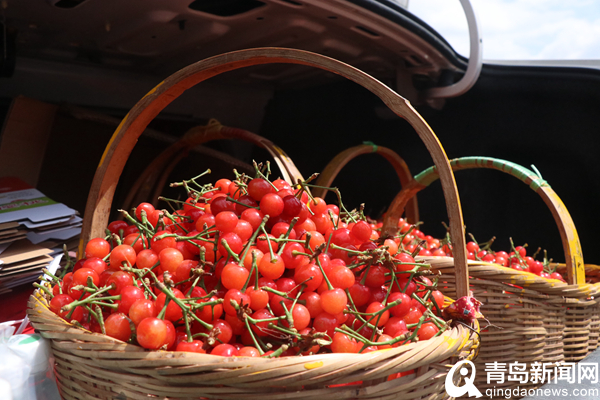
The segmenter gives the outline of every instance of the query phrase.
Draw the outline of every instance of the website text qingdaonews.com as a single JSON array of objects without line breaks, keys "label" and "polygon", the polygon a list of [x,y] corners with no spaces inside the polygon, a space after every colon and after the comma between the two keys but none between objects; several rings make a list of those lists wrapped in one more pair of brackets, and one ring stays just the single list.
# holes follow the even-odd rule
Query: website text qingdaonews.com
[{"label": "website text qingdaonews.com", "polygon": [[530,388],[531,389],[517,387],[515,388],[497,388],[489,388],[485,390],[485,395],[489,397],[503,397],[507,399],[515,398],[519,398],[527,396],[543,396],[552,399],[558,397],[570,397],[575,398],[579,397],[594,398],[600,398],[600,388],[575,388],[570,390],[565,388],[536,388],[538,389]]}]

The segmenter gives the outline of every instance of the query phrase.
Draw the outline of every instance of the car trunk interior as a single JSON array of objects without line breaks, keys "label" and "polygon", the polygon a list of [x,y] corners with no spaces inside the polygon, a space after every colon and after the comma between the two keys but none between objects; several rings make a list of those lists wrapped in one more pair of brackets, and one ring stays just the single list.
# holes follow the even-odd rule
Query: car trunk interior
[{"label": "car trunk interior", "polygon": [[[586,68],[515,66],[484,63],[478,82],[464,95],[446,99],[430,99],[425,94],[426,88],[450,85],[463,77],[468,60],[457,54],[438,33],[393,1],[342,0],[182,1],[51,0],[47,2],[24,0],[10,1],[4,11],[5,38],[15,41],[14,72],[7,57],[0,83],[0,119],[7,115],[15,98],[22,96],[57,106],[36,186],[51,198],[83,212],[94,171],[111,136],[121,119],[147,92],[177,70],[202,59],[234,50],[267,46],[297,48],[336,58],[372,75],[408,99],[437,134],[449,158],[480,156],[501,158],[528,167],[533,164],[566,204],[578,230],[586,262],[600,264],[594,251],[600,215],[593,211],[600,193],[597,134],[600,103],[600,71]],[[366,141],[395,150],[405,161],[414,175],[433,164],[430,156],[414,130],[368,90],[331,73],[306,66],[270,64],[228,72],[201,83],[180,96],[159,115],[140,138],[121,176],[113,204],[113,218],[140,173],[160,152],[191,129],[215,119],[227,126],[245,129],[270,139],[287,153],[305,177],[322,170],[337,153]],[[550,212],[530,188],[510,176],[493,171],[473,170],[456,174],[467,231],[483,243],[495,235],[498,248],[509,248],[509,238],[532,249],[548,249],[554,261],[564,261],[560,237]],[[335,181],[348,208],[365,203],[367,215],[379,219],[401,186],[390,164],[376,154],[366,154],[348,163]],[[243,172],[252,161],[269,161],[268,152],[239,141],[218,141],[205,144],[214,152],[192,151],[170,172],[170,182],[189,178],[211,167],[213,177],[232,176],[231,165]],[[440,183],[418,194],[419,209],[424,232],[443,238],[447,219]],[[232,163],[223,162],[214,151],[236,158]],[[165,196],[177,197],[181,194],[165,187]]]}]

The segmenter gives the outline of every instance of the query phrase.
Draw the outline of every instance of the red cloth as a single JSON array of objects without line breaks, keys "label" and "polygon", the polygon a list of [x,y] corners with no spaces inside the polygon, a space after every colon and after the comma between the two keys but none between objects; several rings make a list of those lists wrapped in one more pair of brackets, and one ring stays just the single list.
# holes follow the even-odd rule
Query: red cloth
[{"label": "red cloth", "polygon": [[12,292],[0,295],[0,322],[3,322],[13,320],[20,320],[24,318],[26,314],[27,304],[29,298],[35,289],[31,283],[15,287]]}]

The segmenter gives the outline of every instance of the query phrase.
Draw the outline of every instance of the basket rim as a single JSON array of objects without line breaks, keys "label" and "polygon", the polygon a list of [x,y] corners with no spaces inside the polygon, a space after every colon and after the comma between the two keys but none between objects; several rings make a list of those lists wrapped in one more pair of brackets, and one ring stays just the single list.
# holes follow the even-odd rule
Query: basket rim
[{"label": "basket rim", "polygon": [[[569,298],[586,298],[597,297],[600,293],[600,282],[596,283],[569,284],[556,279],[548,279],[540,277],[530,272],[516,270],[493,263],[476,260],[468,260],[469,272],[470,277],[477,278],[483,278],[503,283],[508,283],[526,288],[540,291],[546,294],[562,296]],[[418,259],[430,263],[433,270],[443,271],[453,269],[453,258],[446,256],[419,256]],[[476,283],[476,280],[470,279],[471,284]]]},{"label": "basket rim", "polygon": [[[471,343],[468,356],[464,359],[473,359],[477,352],[479,345],[479,337],[480,328],[477,320],[474,328],[468,328],[460,324],[447,330],[437,337],[424,341],[409,343],[401,346],[364,353],[323,353],[305,356],[292,356],[268,358],[262,357],[247,357],[237,356],[232,358],[246,364],[248,359],[263,364],[279,360],[303,360],[307,363],[351,358],[357,362],[377,358],[383,354],[399,356],[413,352],[420,352],[439,353],[434,361],[425,363],[430,364],[458,355]],[[173,355],[178,355],[182,357],[174,357],[191,361],[198,359],[205,363],[207,360],[222,361],[226,360],[227,366],[231,364],[230,358],[208,354],[160,350],[152,351],[144,349],[140,346],[124,342],[106,335],[89,331],[71,324],[51,311],[44,296],[40,293],[40,289],[36,289],[28,301],[27,313],[34,328],[41,333],[52,331],[51,326],[58,331],[81,335],[89,335],[105,342],[120,345],[119,351],[146,355],[151,354],[150,358],[174,358]],[[40,323],[41,318],[48,324]]]}]

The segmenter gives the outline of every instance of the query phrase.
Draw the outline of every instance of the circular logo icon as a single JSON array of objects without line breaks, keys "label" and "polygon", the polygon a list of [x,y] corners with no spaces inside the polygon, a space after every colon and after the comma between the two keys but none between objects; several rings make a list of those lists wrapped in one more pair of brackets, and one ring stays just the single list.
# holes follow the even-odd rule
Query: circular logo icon
[{"label": "circular logo icon", "polygon": [[[474,385],[476,369],[473,363],[468,360],[463,360],[454,365],[446,376],[445,384],[445,388],[448,394],[453,397],[459,397],[468,393],[469,397],[474,397],[478,398],[483,396],[479,390]],[[458,368],[460,375],[464,377],[463,379],[465,384],[461,386],[456,386],[453,381],[454,374]],[[471,375],[467,378],[469,371],[466,367],[467,363],[471,368]]]}]

